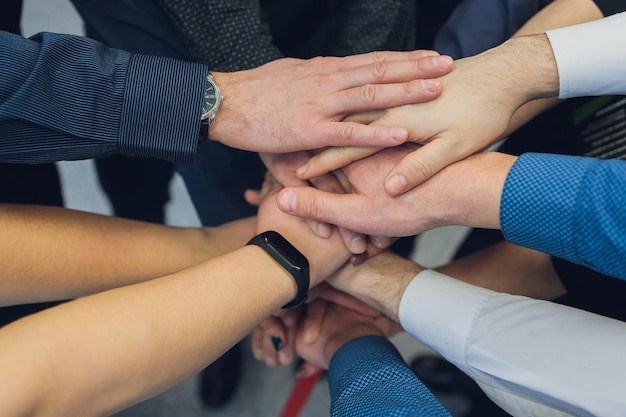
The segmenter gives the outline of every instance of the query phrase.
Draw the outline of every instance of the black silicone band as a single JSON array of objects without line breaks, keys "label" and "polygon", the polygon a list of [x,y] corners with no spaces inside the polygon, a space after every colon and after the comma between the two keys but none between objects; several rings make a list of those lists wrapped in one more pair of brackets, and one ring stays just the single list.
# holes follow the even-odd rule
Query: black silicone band
[{"label": "black silicone band", "polygon": [[288,272],[293,276],[297,286],[297,295],[292,301],[282,307],[288,309],[297,308],[306,301],[310,283],[309,266],[308,261],[304,255],[300,252],[289,242],[277,232],[273,231],[267,231],[256,236],[249,241],[247,245],[255,245],[262,248]]}]

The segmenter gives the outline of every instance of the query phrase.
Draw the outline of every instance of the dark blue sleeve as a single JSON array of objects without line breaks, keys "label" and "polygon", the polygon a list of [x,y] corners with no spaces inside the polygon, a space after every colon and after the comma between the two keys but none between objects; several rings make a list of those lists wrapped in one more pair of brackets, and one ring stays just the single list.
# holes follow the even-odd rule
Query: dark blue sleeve
[{"label": "dark blue sleeve", "polygon": [[43,33],[28,39],[0,31],[0,162],[38,163],[99,157],[118,152],[130,156],[153,157],[179,163],[192,163],[197,145],[203,92],[206,81],[207,68],[203,65],[141,55],[135,55],[122,51],[108,48],[97,42],[78,36]]},{"label": "dark blue sleeve", "polygon": [[329,366],[328,377],[331,401],[331,416],[336,417],[382,416],[391,417],[411,416],[450,417],[450,415],[418,378],[411,372],[394,346],[386,338],[375,336],[365,336],[348,342],[335,353]]},{"label": "dark blue sleeve", "polygon": [[506,239],[513,243],[551,254],[611,276],[626,279],[626,182],[626,160],[603,160],[584,157],[528,153],[518,158],[508,175],[504,187],[500,207],[501,227]]},{"label": "dark blue sleeve", "polygon": [[550,0],[464,0],[456,8],[437,34],[435,41],[435,49],[441,53],[449,55],[456,59],[472,56],[494,47],[509,39],[520,27],[536,13],[552,1]]}]

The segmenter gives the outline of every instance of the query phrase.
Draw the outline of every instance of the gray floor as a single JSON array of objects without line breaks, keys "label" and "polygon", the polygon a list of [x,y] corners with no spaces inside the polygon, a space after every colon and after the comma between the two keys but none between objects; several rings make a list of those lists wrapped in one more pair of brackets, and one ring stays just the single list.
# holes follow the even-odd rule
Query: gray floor
[{"label": "gray floor", "polygon": [[[164,393],[118,414],[119,417],[163,417],[184,416],[188,417],[213,416],[217,417],[238,416],[278,416],[294,382],[292,367],[268,369],[253,360],[247,348],[245,351],[244,376],[232,402],[220,410],[206,410],[201,407],[196,394],[197,382],[195,377]],[[111,215],[109,203],[96,182],[92,161],[59,162],[66,205],[75,209]],[[23,26],[24,34],[28,36],[41,31],[82,34],[82,22],[68,0],[25,0]],[[466,230],[462,228],[444,228],[421,235],[414,258],[419,262],[430,267],[446,262]],[[167,208],[168,224],[182,226],[199,226],[199,221],[181,179],[177,175],[171,185],[172,199]],[[320,381],[301,416],[307,417],[328,415],[329,401],[326,384]],[[407,335],[399,335],[394,341],[405,358],[409,359],[429,349]],[[463,402],[454,398],[441,398],[454,415],[462,415],[466,406]]]}]

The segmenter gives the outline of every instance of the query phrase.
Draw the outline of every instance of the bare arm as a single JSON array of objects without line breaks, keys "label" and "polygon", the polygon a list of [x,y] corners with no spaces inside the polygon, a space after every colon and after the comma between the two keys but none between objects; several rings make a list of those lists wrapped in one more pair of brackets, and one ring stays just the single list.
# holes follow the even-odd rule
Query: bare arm
[{"label": "bare arm", "polygon": [[255,219],[251,218],[230,223],[218,228],[176,228],[58,208],[14,205],[0,205],[0,227],[3,231],[3,237],[0,241],[0,305],[7,305],[74,298],[162,276],[220,255],[242,246],[254,233]]},{"label": "bare arm", "polygon": [[[264,318],[291,300],[297,291],[293,278],[258,246],[246,246],[187,269],[146,282],[115,289],[69,302],[15,322],[0,330],[0,402],[3,415],[57,416],[62,415],[96,416],[107,415],[162,391],[203,368],[243,337]],[[310,235],[304,221],[281,214],[275,206],[275,198],[269,197],[261,206],[257,231],[278,230],[309,259],[311,267],[311,282],[314,286],[349,258],[337,233],[329,239],[320,239]]]}]

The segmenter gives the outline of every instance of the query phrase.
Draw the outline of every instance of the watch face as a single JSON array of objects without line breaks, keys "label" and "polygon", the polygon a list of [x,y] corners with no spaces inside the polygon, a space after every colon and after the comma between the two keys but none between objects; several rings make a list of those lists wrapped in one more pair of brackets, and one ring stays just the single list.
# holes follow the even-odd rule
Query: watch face
[{"label": "watch face", "polygon": [[217,102],[217,93],[214,84],[208,82],[206,87],[204,99],[203,113],[209,113],[215,106]]},{"label": "watch face", "polygon": [[202,119],[211,122],[217,111],[223,98],[218,88],[212,75],[210,73],[207,80],[204,96],[203,109]]}]

